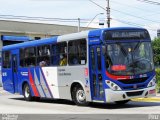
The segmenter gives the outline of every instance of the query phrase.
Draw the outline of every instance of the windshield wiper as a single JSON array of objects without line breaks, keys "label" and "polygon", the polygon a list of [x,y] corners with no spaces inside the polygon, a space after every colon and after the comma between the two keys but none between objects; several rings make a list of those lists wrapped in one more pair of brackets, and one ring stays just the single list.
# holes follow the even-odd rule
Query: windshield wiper
[{"label": "windshield wiper", "polygon": [[133,50],[133,52],[138,48],[139,48],[142,43],[141,41],[137,43]]},{"label": "windshield wiper", "polygon": [[115,43],[119,45],[124,56],[127,56],[127,53],[123,46],[119,43],[117,43],[119,42]]}]

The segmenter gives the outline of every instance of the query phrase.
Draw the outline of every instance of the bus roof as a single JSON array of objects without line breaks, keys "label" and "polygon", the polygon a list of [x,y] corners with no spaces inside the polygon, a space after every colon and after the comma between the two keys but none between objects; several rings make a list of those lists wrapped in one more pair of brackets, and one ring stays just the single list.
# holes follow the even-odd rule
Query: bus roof
[{"label": "bus roof", "polygon": [[138,30],[147,30],[143,28],[131,27],[115,27],[113,28],[105,28],[97,29],[86,31],[84,31],[77,33],[68,34],[54,37],[46,38],[38,40],[30,41],[16,44],[4,46],[2,49],[2,51],[10,50],[18,48],[33,47],[33,46],[42,45],[45,43],[45,44],[54,43],[62,41],[75,39],[75,38],[78,39],[81,37],[94,37],[101,36],[102,32],[108,30],[128,30],[130,29],[135,30],[133,29]]},{"label": "bus roof", "polygon": [[30,41],[16,44],[4,46],[2,49],[2,51],[4,51],[18,48],[31,47],[39,45],[43,45],[45,41],[46,44],[52,43],[56,43],[57,41],[57,37],[52,37],[50,38],[46,38],[38,40]]}]

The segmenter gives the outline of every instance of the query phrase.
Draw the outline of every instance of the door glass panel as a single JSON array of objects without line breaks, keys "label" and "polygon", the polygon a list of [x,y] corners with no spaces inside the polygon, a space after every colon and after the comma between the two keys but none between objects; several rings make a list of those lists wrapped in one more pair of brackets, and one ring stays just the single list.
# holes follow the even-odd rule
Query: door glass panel
[{"label": "door glass panel", "polygon": [[95,64],[95,60],[94,49],[92,47],[91,52],[91,56],[92,66],[91,64],[92,70],[95,70],[96,66]]},{"label": "door glass panel", "polygon": [[13,55],[13,71],[16,72],[17,72],[17,59],[16,55]]},{"label": "door glass panel", "polygon": [[99,47],[97,47],[97,60],[98,70],[101,70],[101,51]]},{"label": "door glass panel", "polygon": [[102,76],[103,75],[99,74],[98,75],[99,84],[98,82],[99,86],[99,97],[102,98],[103,96],[103,91],[104,93],[103,88],[102,80]]},{"label": "door glass panel", "polygon": [[96,76],[97,75],[93,74],[93,90],[94,96],[97,96],[97,87]]}]

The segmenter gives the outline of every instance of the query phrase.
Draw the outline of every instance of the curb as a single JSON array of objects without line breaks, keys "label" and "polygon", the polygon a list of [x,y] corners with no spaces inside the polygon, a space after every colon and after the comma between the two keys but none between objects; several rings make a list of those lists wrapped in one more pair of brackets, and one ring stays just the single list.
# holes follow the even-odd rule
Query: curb
[{"label": "curb", "polygon": [[160,102],[160,98],[135,98],[130,100],[135,101],[150,102]]}]

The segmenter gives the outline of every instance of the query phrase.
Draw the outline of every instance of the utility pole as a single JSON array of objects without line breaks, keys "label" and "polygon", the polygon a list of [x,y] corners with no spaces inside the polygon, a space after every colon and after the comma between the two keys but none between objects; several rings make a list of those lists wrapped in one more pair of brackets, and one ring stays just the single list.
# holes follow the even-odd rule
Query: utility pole
[{"label": "utility pole", "polygon": [[109,29],[110,27],[110,11],[109,0],[105,0],[107,1],[106,14],[107,12],[107,23]]},{"label": "utility pole", "polygon": [[78,18],[78,32],[80,32],[80,18]]}]

